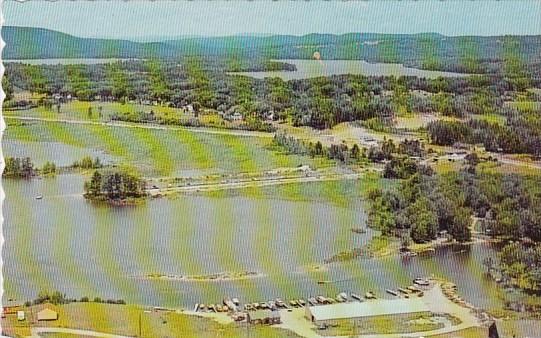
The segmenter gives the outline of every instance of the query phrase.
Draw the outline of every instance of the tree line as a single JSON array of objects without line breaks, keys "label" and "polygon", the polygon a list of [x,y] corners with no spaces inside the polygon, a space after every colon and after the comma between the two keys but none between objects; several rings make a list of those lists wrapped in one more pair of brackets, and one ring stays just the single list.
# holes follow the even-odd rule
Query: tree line
[{"label": "tree line", "polygon": [[507,113],[506,123],[503,125],[486,121],[471,119],[464,121],[432,121],[427,126],[427,130],[432,143],[434,144],[447,146],[457,143],[482,144],[487,151],[510,153],[526,153],[531,154],[537,157],[541,157],[541,110],[527,111],[519,111],[515,109],[510,109]]},{"label": "tree line", "polygon": [[5,157],[5,167],[2,176],[8,178],[12,178],[29,179],[33,177],[38,175],[49,176],[53,176],[57,173],[57,168],[55,163],[49,161],[45,162],[41,168],[36,168],[30,157]]}]

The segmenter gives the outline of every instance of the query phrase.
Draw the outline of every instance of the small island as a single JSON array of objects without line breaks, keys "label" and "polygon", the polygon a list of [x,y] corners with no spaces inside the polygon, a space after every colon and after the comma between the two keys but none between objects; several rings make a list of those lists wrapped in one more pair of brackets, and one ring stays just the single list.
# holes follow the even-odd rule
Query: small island
[{"label": "small island", "polygon": [[132,202],[145,197],[146,195],[145,189],[146,183],[137,174],[124,170],[109,170],[105,171],[95,170],[89,182],[85,182],[84,187],[85,192],[84,197],[89,200],[94,201],[101,201],[116,204],[120,204]]}]

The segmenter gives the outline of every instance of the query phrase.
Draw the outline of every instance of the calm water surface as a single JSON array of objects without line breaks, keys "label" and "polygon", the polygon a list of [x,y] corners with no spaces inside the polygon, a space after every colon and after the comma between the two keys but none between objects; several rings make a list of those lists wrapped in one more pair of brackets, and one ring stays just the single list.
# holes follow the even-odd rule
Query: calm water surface
[{"label": "calm water surface", "polygon": [[[398,257],[375,259],[361,259],[344,263],[322,264],[323,260],[337,253],[365,244],[374,233],[370,231],[363,235],[354,235],[350,229],[364,223],[366,217],[362,202],[354,200],[347,207],[316,201],[299,201],[280,198],[261,198],[257,196],[211,197],[196,195],[183,195],[175,198],[149,200],[140,206],[115,208],[95,206],[82,198],[83,176],[69,174],[50,179],[26,181],[3,179],[6,198],[4,205],[4,256],[5,296],[31,300],[41,289],[60,290],[71,297],[121,298],[134,303],[190,308],[197,302],[219,302],[225,295],[251,301],[290,297],[303,298],[318,294],[335,295],[341,291],[363,293],[368,290],[374,290],[384,297],[384,288],[394,288],[409,283],[413,277],[431,275],[444,276],[456,282],[461,293],[474,304],[485,307],[501,304],[494,283],[483,278],[482,259],[494,251],[489,245],[476,245],[469,248],[445,248],[430,256],[421,256],[405,260]],[[262,273],[265,277],[240,281],[202,282],[158,281],[139,278],[149,273],[184,275],[212,274],[227,271],[252,271]],[[317,280],[333,280],[337,283],[320,285]],[[313,265],[323,265],[319,270],[312,270]],[[42,200],[35,200],[36,195],[44,195]]]},{"label": "calm water surface", "polygon": [[248,76],[256,78],[279,77],[285,80],[303,79],[324,76],[347,74],[359,74],[369,76],[414,76],[427,78],[450,77],[460,77],[469,76],[468,74],[438,71],[423,70],[414,68],[406,67],[400,64],[382,63],[371,63],[360,60],[321,60],[323,61],[314,60],[282,59],[278,61],[294,64],[298,70],[294,71],[280,71],[258,72],[238,72],[229,74],[235,74]]}]

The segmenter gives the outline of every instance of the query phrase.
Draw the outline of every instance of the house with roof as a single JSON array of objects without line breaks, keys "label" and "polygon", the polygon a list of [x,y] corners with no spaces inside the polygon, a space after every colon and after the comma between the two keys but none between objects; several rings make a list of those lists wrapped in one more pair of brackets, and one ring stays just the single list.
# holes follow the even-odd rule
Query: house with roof
[{"label": "house with roof", "polygon": [[58,319],[58,313],[55,311],[49,308],[45,308],[43,309],[37,313],[37,320],[40,321],[53,321]]}]

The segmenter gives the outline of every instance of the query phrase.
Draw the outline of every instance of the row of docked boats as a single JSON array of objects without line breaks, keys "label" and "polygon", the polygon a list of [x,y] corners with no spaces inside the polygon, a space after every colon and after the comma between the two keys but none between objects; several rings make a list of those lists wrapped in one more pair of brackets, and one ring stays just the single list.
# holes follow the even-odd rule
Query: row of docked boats
[{"label": "row of docked boats", "polygon": [[211,304],[197,303],[194,308],[194,312],[217,312],[215,313],[222,312],[237,312],[240,305],[240,301],[236,298],[223,298],[223,304]]},{"label": "row of docked boats", "polygon": [[352,293],[349,295],[344,292],[339,293],[336,297],[330,297],[320,296],[310,297],[306,300],[302,299],[293,299],[286,302],[279,298],[264,302],[260,302],[246,303],[241,306],[239,300],[236,298],[226,298],[223,300],[223,304],[209,304],[199,303],[195,305],[194,310],[196,312],[229,312],[236,313],[240,311],[269,310],[285,309],[290,308],[295,308],[328,304],[342,303],[354,300],[361,302],[365,300],[378,298],[372,290],[365,293],[364,298],[358,294]]},{"label": "row of docked boats", "polygon": [[395,290],[391,289],[384,290],[389,294],[396,296],[403,296],[404,298],[408,298],[412,295],[416,295],[420,297],[424,296],[424,291],[419,287],[425,287],[430,286],[430,282],[428,279],[420,278],[415,278],[413,281],[413,285],[408,286],[404,288],[400,287]]},{"label": "row of docked boats", "polygon": [[412,295],[416,294],[419,298],[420,297],[424,296],[424,292],[418,288],[414,286],[409,286],[406,288],[402,288],[400,287],[396,289],[398,290],[386,289],[386,293],[399,297],[397,296],[402,296],[405,298],[409,298],[411,294]]}]

